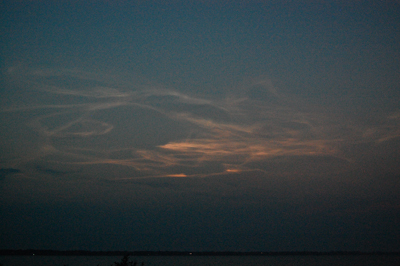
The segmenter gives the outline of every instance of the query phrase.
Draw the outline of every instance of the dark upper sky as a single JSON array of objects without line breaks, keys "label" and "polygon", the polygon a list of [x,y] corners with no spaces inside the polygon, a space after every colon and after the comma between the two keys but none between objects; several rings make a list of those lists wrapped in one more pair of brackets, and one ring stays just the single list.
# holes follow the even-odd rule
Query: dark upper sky
[{"label": "dark upper sky", "polygon": [[400,251],[400,2],[394,1],[204,1],[68,1],[1,1],[0,167],[0,248],[25,249],[150,250],[276,251],[327,250]]}]

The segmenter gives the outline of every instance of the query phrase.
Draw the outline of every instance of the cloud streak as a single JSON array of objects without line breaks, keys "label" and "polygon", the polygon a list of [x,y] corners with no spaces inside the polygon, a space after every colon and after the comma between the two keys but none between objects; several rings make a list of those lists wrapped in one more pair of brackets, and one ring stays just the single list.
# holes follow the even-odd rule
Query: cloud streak
[{"label": "cloud streak", "polygon": [[[28,122],[29,127],[39,135],[37,151],[7,167],[12,167],[34,161],[64,167],[67,172],[71,165],[89,166],[94,165],[113,165],[135,169],[122,176],[106,177],[112,179],[162,176],[171,177],[204,176],[227,173],[236,173],[244,171],[267,171],[262,165],[270,160],[284,157],[321,156],[335,158],[350,164],[352,158],[344,151],[343,146],[352,143],[380,143],[400,137],[399,113],[391,114],[378,125],[364,127],[352,123],[352,119],[340,120],[320,107],[311,108],[284,94],[279,94],[269,81],[252,84],[258,88],[251,96],[231,93],[220,99],[190,95],[180,91],[156,88],[132,89],[114,87],[103,81],[94,79],[95,75],[66,71],[29,71],[23,74],[15,69],[8,72],[16,79],[24,77],[28,87],[33,88],[38,95],[59,100],[60,104],[39,104],[28,106],[11,106],[2,109],[2,114],[18,113],[32,117]],[[92,81],[73,88],[58,81],[66,77],[73,79]],[[144,136],[143,140],[139,138],[133,142],[137,135]],[[263,94],[258,99],[257,92],[261,90]]]}]

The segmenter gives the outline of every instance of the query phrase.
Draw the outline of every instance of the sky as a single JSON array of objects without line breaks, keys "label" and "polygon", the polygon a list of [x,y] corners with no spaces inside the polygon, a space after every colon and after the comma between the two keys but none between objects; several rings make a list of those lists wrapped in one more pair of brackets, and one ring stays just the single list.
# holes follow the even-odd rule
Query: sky
[{"label": "sky", "polygon": [[252,1],[50,1],[1,1],[0,6],[0,209],[0,249],[216,251],[400,251],[400,5],[400,1]]}]

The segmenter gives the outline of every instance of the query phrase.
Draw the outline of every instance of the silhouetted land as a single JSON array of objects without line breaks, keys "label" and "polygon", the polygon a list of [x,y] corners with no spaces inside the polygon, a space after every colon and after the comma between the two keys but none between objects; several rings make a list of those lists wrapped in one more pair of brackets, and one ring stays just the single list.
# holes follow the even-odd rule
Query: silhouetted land
[{"label": "silhouetted land", "polygon": [[330,255],[328,256],[337,255],[400,255],[400,252],[371,252],[349,251],[341,251],[319,252],[310,251],[280,252],[232,252],[228,251],[224,252],[215,252],[209,251],[203,252],[171,251],[97,251],[75,250],[64,251],[58,250],[42,250],[28,249],[26,250],[0,250],[0,255],[25,256],[39,255],[40,256],[128,256],[126,255],[133,256],[300,256],[298,255],[305,256]]}]

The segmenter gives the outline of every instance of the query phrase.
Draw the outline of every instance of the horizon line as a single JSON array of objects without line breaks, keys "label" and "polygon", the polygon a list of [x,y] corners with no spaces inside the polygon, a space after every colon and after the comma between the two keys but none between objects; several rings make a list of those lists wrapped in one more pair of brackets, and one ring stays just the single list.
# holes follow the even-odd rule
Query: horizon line
[{"label": "horizon line", "polygon": [[62,256],[126,256],[124,255],[133,256],[220,256],[251,255],[256,256],[301,255],[400,255],[400,251],[345,251],[341,250],[333,251],[262,251],[156,251],[146,250],[126,251],[117,250],[101,251],[79,250],[64,250],[42,249],[0,249],[0,256],[30,256],[34,255],[43,256],[53,256],[57,255]]}]

